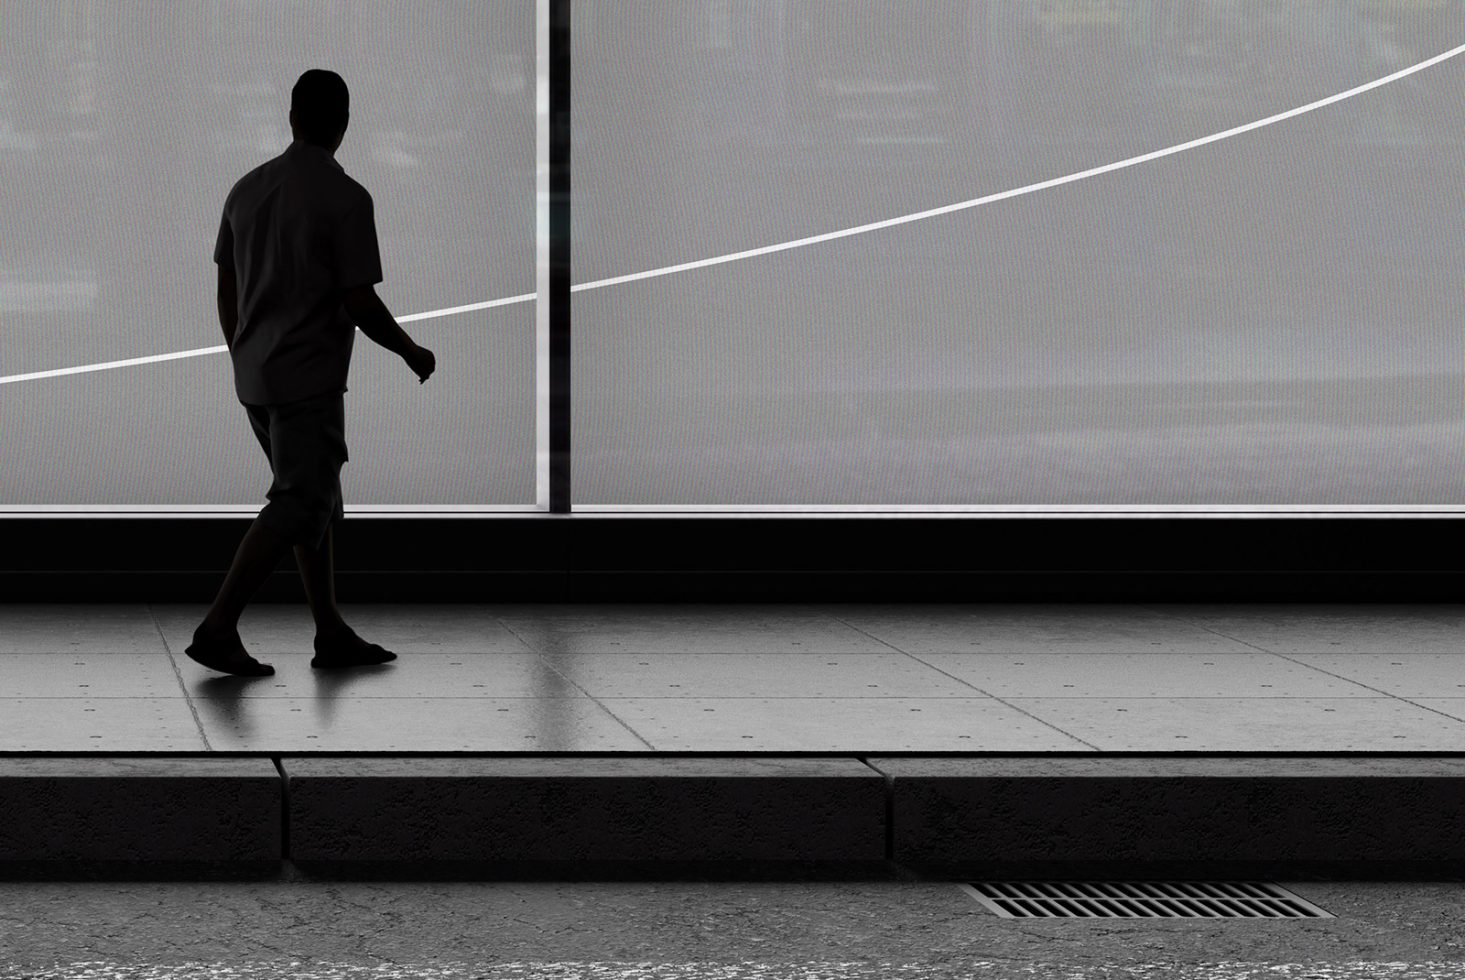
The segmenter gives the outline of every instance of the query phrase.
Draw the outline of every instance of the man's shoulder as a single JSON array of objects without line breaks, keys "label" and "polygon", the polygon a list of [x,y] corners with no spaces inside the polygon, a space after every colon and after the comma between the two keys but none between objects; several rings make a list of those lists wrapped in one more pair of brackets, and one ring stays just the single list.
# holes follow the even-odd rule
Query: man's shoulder
[{"label": "man's shoulder", "polygon": [[275,157],[258,164],[236,180],[231,187],[225,199],[226,207],[235,200],[266,180],[280,158]]},{"label": "man's shoulder", "polygon": [[364,204],[370,206],[373,202],[372,195],[364,186],[338,166],[320,166],[317,161],[306,159],[290,160],[284,153],[263,162],[247,172],[234,183],[226,199],[226,205],[235,198],[254,189],[261,189],[283,178],[290,179],[289,175],[307,181],[313,193],[334,204],[333,210],[348,211]]},{"label": "man's shoulder", "polygon": [[306,161],[301,169],[314,194],[318,194],[323,201],[329,202],[328,210],[338,215],[345,214],[360,207],[372,205],[372,196],[364,186],[338,165],[321,165],[319,161]]},{"label": "man's shoulder", "polygon": [[344,190],[344,194],[349,202],[354,206],[365,205],[369,206],[373,204],[372,196],[366,187],[342,170],[337,170],[336,175],[339,179]]}]

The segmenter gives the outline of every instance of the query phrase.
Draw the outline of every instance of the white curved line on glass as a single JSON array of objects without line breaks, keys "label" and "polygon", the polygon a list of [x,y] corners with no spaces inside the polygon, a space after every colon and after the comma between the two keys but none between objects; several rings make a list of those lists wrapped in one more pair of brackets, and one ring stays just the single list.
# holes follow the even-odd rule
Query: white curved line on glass
[{"label": "white curved line on glass", "polygon": [[1201,146],[1273,124],[1335,103],[1397,80],[1465,52],[1464,44],[1425,61],[1376,80],[1308,104],[1221,132],[1180,144],[1073,174],[933,209],[788,242],[573,286],[571,291],[594,289],[756,256],[877,230],[944,214],[1018,196],[1121,169]]},{"label": "white curved line on glass", "polygon": [[[1080,172],[928,210],[792,241],[571,286],[572,292],[596,289],[759,256],[926,219],[1015,197],[1129,167],[1202,146],[1281,122],[1293,117],[1322,108],[1396,81],[1465,52],[1465,45],[1461,45],[1424,61],[1375,80],[1313,102],[1214,134]],[[103,370],[222,352],[228,348],[221,346],[1,377],[1,384]],[[398,317],[398,322],[407,322],[534,300],[537,294],[523,295]]]},{"label": "white curved line on glass", "polygon": [[[91,372],[198,356],[227,351],[226,344],[211,347],[66,368],[55,369],[1,377],[0,384]],[[398,323],[408,322],[469,312],[494,307],[509,305],[534,300],[537,294],[531,293],[489,301],[395,317]]]}]

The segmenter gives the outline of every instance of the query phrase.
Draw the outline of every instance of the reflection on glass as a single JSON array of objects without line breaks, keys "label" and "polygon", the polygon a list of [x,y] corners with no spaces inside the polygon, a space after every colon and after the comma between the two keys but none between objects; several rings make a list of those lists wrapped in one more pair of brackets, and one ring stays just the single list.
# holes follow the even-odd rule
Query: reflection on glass
[{"label": "reflection on glass", "polygon": [[[574,502],[580,507],[831,506],[1451,505],[1462,459],[1460,338],[1465,95],[1459,61],[1450,60],[1353,98],[1239,136],[1083,180],[907,224],[574,294]],[[1465,6],[1455,0],[941,0],[912,7],[875,0],[697,0],[681,5],[583,0],[575,28],[573,278],[580,284],[786,243],[991,195],[1181,144],[1345,91],[1445,52],[1465,38]]]},{"label": "reflection on glass", "polygon": [[[300,4],[268,0],[0,0],[0,378],[219,345],[212,246],[225,196],[235,180],[289,145],[289,88],[307,67],[328,67],[346,78],[352,93],[351,127],[336,160],[374,195],[385,277],[377,292],[398,316],[535,292],[535,0]],[[242,409],[232,396],[229,357],[217,355],[0,385],[0,505],[261,505],[268,481]],[[341,472],[348,512],[353,505],[527,505],[535,500],[534,303],[523,303],[413,323],[413,334],[441,358],[433,395],[393,370],[395,356],[359,343],[353,356],[347,420],[352,462]]]}]

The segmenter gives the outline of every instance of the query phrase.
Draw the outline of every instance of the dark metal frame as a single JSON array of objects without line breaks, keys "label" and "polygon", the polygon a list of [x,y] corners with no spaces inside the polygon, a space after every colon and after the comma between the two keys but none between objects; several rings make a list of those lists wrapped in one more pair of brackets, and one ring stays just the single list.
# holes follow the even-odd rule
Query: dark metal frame
[{"label": "dark metal frame", "polygon": [[550,513],[569,514],[571,505],[571,425],[570,421],[571,361],[570,331],[571,221],[571,0],[550,0],[549,75],[550,236],[549,305],[550,390],[549,403],[550,455],[549,480]]}]

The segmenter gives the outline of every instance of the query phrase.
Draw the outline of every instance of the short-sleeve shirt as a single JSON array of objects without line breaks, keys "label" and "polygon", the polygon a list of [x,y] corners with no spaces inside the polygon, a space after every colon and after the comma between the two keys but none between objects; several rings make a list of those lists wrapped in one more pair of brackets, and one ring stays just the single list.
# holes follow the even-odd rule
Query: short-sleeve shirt
[{"label": "short-sleeve shirt", "polygon": [[245,404],[278,404],[345,390],[355,330],[342,302],[345,289],[383,281],[371,194],[347,174],[327,149],[297,139],[281,154],[250,171],[237,181],[226,198],[213,260],[224,268],[234,268],[238,289],[238,321],[231,349],[237,397]]}]

